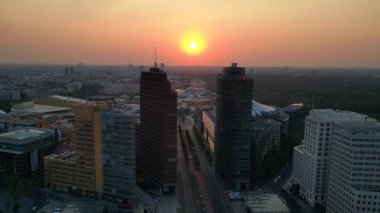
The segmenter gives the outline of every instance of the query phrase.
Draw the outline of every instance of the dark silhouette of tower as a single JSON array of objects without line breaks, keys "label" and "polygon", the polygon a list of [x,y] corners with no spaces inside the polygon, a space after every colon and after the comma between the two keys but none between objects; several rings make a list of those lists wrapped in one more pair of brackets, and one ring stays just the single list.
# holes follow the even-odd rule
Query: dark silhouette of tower
[{"label": "dark silhouette of tower", "polygon": [[224,67],[223,74],[219,74],[217,81],[217,97],[216,114],[215,169],[216,175],[220,177],[229,188],[238,190],[247,188],[249,184],[250,176],[251,123],[252,98],[253,86],[253,80],[246,78],[244,68],[239,67],[234,62],[231,67]]},{"label": "dark silhouette of tower", "polygon": [[136,147],[136,164],[138,170],[151,177],[160,185],[161,189],[167,190],[176,186],[177,161],[177,93],[171,89],[171,85],[167,78],[166,73],[160,70],[155,63],[155,67],[146,72],[141,72],[140,89],[140,121],[136,125],[137,142]]}]

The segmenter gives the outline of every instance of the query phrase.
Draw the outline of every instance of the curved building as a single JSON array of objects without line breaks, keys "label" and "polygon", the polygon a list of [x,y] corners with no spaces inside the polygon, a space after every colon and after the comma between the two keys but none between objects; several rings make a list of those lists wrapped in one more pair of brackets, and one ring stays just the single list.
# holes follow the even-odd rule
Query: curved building
[{"label": "curved building", "polygon": [[252,117],[253,121],[260,119],[270,118],[281,123],[281,141],[283,142],[285,138],[286,138],[288,134],[289,124],[289,115],[279,108],[263,104],[258,102],[254,100],[252,100]]}]

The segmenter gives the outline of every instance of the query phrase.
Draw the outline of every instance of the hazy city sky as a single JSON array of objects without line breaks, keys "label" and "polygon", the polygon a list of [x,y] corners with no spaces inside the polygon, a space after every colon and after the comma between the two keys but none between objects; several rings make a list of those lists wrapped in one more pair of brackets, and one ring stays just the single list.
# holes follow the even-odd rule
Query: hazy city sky
[{"label": "hazy city sky", "polygon": [[[80,62],[90,64],[148,64],[153,62],[154,46],[157,46],[158,60],[170,65],[225,65],[234,60],[244,66],[280,66],[284,65],[295,66],[349,66],[380,67],[380,0],[222,0],[194,0],[190,1],[172,0],[0,0],[0,63],[75,63]],[[203,38],[204,50],[196,55],[187,54],[181,47],[181,42],[189,32]]]}]

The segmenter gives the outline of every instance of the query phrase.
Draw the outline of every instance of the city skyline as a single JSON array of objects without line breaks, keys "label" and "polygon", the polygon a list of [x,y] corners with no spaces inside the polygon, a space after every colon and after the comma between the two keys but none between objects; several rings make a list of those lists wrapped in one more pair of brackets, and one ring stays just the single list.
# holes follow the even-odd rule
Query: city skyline
[{"label": "city skyline", "polygon": [[[63,2],[31,1],[16,2],[3,0],[0,16],[0,27],[2,31],[0,38],[0,63],[24,63],[71,64],[81,62],[85,64],[149,64],[153,57],[153,48],[157,47],[158,61],[173,65],[201,65],[210,66],[221,65],[231,61],[237,61],[243,66],[357,67],[380,67],[378,59],[380,52],[379,30],[380,16],[376,10],[380,7],[380,3],[373,1],[342,0],[309,2],[294,0],[290,2],[258,1],[221,2],[217,1],[194,1],[190,4],[175,1],[159,2],[138,1],[138,2],[102,1],[67,1]],[[202,38],[204,49],[201,53],[193,55],[183,50],[181,42],[190,34],[195,34]],[[192,43],[191,48],[198,46]]]}]

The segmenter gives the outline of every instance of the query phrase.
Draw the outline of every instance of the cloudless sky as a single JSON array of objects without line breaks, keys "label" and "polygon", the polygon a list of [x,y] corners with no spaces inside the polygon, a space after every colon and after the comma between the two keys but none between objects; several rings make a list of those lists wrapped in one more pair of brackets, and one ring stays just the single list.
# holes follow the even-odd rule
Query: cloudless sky
[{"label": "cloudless sky", "polygon": [[[158,60],[170,65],[227,65],[234,60],[244,66],[312,66],[329,67],[334,66],[353,67],[380,67],[380,0],[194,0],[190,1],[180,0],[0,0],[0,63],[75,63],[80,62],[90,64],[152,64],[154,56],[154,46],[157,46]],[[205,39],[206,47],[204,53],[194,56],[188,55],[181,50],[180,40],[188,33],[197,33]]]}]

